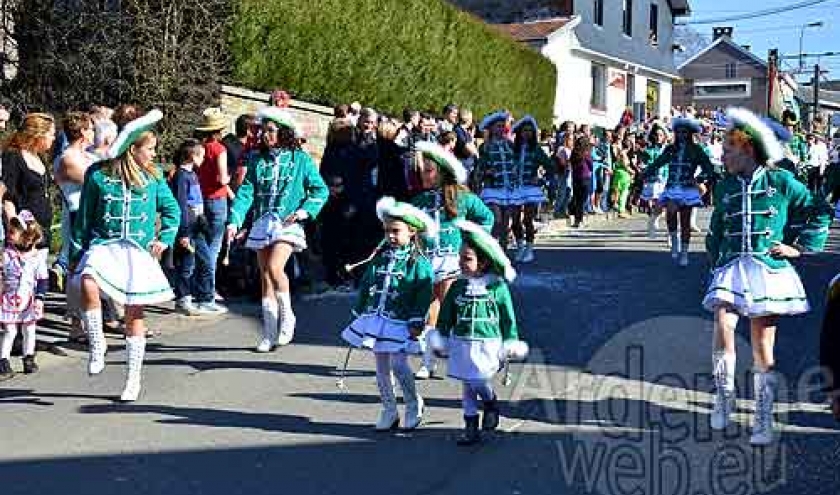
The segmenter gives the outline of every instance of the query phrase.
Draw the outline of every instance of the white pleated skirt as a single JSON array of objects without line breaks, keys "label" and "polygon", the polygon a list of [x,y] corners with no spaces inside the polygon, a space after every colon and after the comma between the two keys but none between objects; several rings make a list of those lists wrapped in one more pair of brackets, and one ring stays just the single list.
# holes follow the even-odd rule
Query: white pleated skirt
[{"label": "white pleated skirt", "polygon": [[305,234],[302,227],[298,222],[290,225],[284,225],[283,219],[279,217],[276,213],[267,213],[255,221],[250,231],[245,245],[247,249],[259,250],[272,245],[278,242],[284,242],[293,246],[295,252],[299,252],[305,250],[307,246]]},{"label": "white pleated skirt", "polygon": [[703,206],[703,202],[698,187],[692,187],[674,186],[672,187],[666,187],[659,197],[659,200],[661,204],[674,203],[678,206],[683,207]]},{"label": "white pleated skirt", "polygon": [[491,379],[503,367],[501,358],[503,346],[502,338],[492,338],[484,339],[449,336],[447,345],[449,360],[447,371],[450,377],[463,381]]},{"label": "white pleated skirt", "polygon": [[389,319],[378,315],[362,315],[354,320],[342,331],[341,336],[351,347],[370,350],[376,353],[403,353],[421,355],[425,349],[425,343],[423,338],[411,339],[408,324],[403,321]]},{"label": "white pleated skirt", "polygon": [[117,303],[123,305],[138,306],[161,303],[174,299],[174,295],[159,262],[147,251],[127,241],[120,241],[95,245],[85,253],[71,281],[75,286],[72,290],[79,290],[82,276],[87,275],[95,279],[101,291]]},{"label": "white pleated skirt", "polygon": [[711,282],[703,301],[704,308],[711,311],[722,305],[732,306],[740,315],[752,318],[773,315],[792,315],[806,313],[810,308],[804,288],[799,276],[792,266],[776,269],[772,269],[752,257],[743,256],[714,271]]}]

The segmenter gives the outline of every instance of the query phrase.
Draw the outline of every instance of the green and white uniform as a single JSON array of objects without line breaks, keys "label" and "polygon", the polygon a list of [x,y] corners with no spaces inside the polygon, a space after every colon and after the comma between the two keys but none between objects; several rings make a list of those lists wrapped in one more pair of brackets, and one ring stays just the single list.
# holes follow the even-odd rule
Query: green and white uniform
[{"label": "green and white uniform", "polygon": [[447,348],[449,359],[448,373],[450,377],[465,381],[490,379],[498,372],[505,358],[504,343],[517,341],[519,337],[512,299],[507,283],[494,273],[475,278],[462,278],[455,282],[447,294],[441,308],[437,324],[438,330],[443,338],[448,339]]},{"label": "green and white uniform", "polygon": [[[145,174],[146,185],[141,188],[130,188],[111,172],[109,164],[91,166],[86,175],[74,228],[71,259],[78,261],[76,283],[81,275],[90,275],[96,280],[101,290],[117,303],[124,305],[141,305],[158,303],[173,299],[174,295],[158,261],[153,258],[148,249],[153,240],[158,240],[171,248],[175,240],[180,220],[180,209],[162,175]],[[156,221],[160,216],[160,228],[156,235]]]},{"label": "green and white uniform", "polygon": [[825,244],[831,219],[831,210],[826,202],[813,196],[789,171],[759,166],[750,178],[728,175],[715,188],[715,210],[712,216],[706,243],[708,253],[715,269],[702,305],[710,311],[723,304],[733,306],[741,315],[752,317],[805,313],[810,309],[799,277],[789,261],[772,257],[768,253],[775,243],[793,245],[804,251],[821,251]]},{"label": "green and white uniform", "polygon": [[255,155],[248,164],[245,178],[239,189],[231,207],[230,220],[237,228],[241,228],[250,209],[254,206],[254,223],[250,230],[246,245],[250,249],[258,250],[278,242],[285,242],[293,246],[297,252],[306,249],[305,232],[299,222],[284,226],[284,219],[299,210],[305,210],[310,220],[314,219],[323,207],[329,194],[328,190],[311,158],[306,152],[299,150],[281,150],[277,149]]},{"label": "green and white uniform", "polygon": [[482,226],[489,232],[492,228],[494,221],[494,215],[481,199],[474,194],[466,190],[460,191],[457,196],[458,217],[453,217],[446,211],[442,189],[434,189],[421,192],[412,199],[411,203],[428,214],[439,226],[437,236],[425,238],[426,249],[425,254],[431,262],[435,277],[435,283],[451,278],[456,277],[460,274],[460,250],[462,242],[462,235],[453,222],[459,219],[466,219]]},{"label": "green and white uniform", "polygon": [[369,264],[360,282],[357,301],[352,311],[355,318],[342,332],[342,338],[353,347],[369,349],[376,353],[400,353],[421,354],[423,350],[422,339],[411,339],[408,328],[423,327],[432,298],[433,284],[433,271],[430,263],[412,244],[402,247],[384,246]]},{"label": "green and white uniform", "polygon": [[643,153],[643,160],[646,165],[644,173],[644,187],[640,198],[646,201],[652,201],[659,200],[666,187],[669,171],[668,164],[657,169],[651,166],[664,151],[666,145],[656,146],[654,145],[647,148]]}]

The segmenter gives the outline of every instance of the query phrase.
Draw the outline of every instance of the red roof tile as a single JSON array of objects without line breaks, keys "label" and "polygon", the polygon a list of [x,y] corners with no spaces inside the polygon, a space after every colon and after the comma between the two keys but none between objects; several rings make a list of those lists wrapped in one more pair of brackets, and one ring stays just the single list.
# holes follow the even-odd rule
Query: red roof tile
[{"label": "red roof tile", "polygon": [[522,23],[506,24],[496,24],[492,26],[518,41],[528,41],[545,39],[551,34],[563,27],[572,19],[569,18],[558,18],[547,20]]}]

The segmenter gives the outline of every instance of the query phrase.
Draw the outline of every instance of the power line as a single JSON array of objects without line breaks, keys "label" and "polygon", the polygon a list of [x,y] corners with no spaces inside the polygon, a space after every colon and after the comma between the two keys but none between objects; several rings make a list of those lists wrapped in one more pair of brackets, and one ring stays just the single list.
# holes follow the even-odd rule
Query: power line
[{"label": "power line", "polygon": [[707,19],[702,19],[694,21],[690,20],[679,24],[680,25],[698,25],[711,24],[734,21],[751,19],[784,13],[825,3],[832,0],[806,0],[787,6],[772,8],[754,12],[731,16]]}]

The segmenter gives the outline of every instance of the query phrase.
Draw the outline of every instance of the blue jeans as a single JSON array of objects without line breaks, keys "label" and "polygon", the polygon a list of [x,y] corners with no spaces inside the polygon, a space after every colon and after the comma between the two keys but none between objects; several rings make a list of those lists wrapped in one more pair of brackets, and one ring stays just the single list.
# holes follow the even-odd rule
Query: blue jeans
[{"label": "blue jeans", "polygon": [[[175,293],[176,299],[181,299],[187,296],[192,296],[195,283],[194,277],[196,264],[196,253],[182,247],[178,243],[180,239],[176,239],[176,243],[172,250],[172,266],[168,271],[169,279]],[[194,231],[190,236],[191,241],[194,247],[196,243],[196,236]]]},{"label": "blue jeans", "polygon": [[572,189],[569,185],[568,181],[571,171],[566,171],[565,174],[560,175],[558,184],[557,184],[555,205],[554,212],[563,214],[567,213],[572,197]]},{"label": "blue jeans", "polygon": [[204,201],[204,215],[206,219],[205,227],[198,232],[195,237],[195,276],[193,282],[193,294],[195,303],[214,302],[215,294],[215,281],[217,262],[226,230],[228,211],[228,202],[226,198],[219,199],[209,199]]}]

